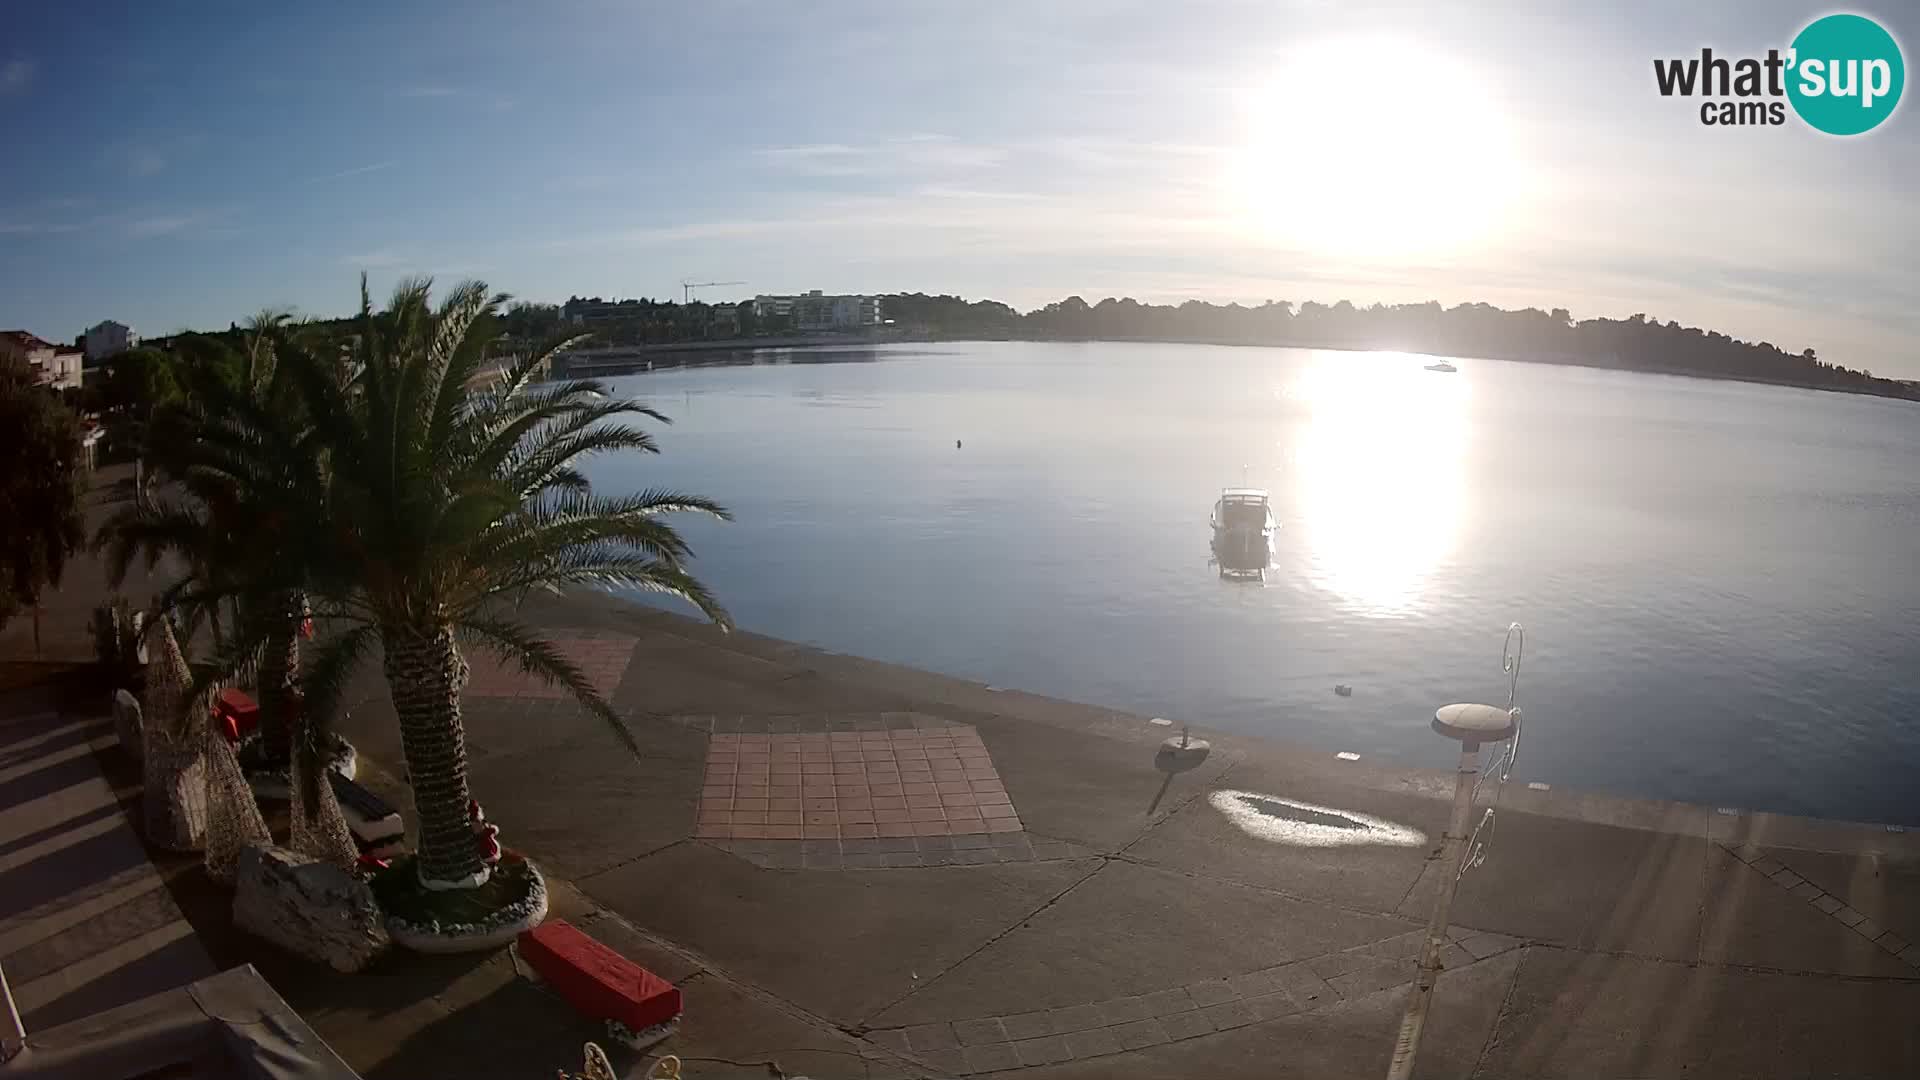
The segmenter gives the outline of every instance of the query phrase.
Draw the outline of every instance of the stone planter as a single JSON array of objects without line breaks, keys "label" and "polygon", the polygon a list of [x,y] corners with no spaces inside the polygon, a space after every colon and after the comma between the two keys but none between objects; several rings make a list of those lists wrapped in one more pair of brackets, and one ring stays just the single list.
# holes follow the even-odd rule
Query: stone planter
[{"label": "stone planter", "polygon": [[276,847],[250,846],[240,856],[233,916],[236,927],[342,972],[360,971],[389,944],[382,914],[367,884],[346,870]]},{"label": "stone planter", "polygon": [[529,863],[527,868],[531,876],[530,889],[522,902],[498,913],[481,923],[424,927],[411,924],[397,916],[389,916],[385,925],[393,943],[417,952],[432,954],[446,954],[494,950],[511,943],[523,932],[540,924],[548,913],[548,896],[543,876]]}]

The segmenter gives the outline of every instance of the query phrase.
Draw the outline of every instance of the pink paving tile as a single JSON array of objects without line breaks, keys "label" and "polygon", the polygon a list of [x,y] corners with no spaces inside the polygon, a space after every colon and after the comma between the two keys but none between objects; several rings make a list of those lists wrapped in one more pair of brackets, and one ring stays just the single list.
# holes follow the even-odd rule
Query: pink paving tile
[{"label": "pink paving tile", "polygon": [[866,810],[872,808],[872,799],[865,794],[857,795],[841,795],[837,793],[836,800],[840,809]]},{"label": "pink paving tile", "polygon": [[909,808],[939,807],[942,803],[941,796],[936,793],[928,793],[924,794],[910,794],[905,797]]},{"label": "pink paving tile", "polygon": [[802,763],[801,772],[806,775],[826,775],[830,776],[833,772],[833,766],[828,762],[815,762],[810,761]]},{"label": "pink paving tile", "polygon": [[963,781],[941,781],[936,783],[936,790],[942,794],[966,794],[972,791],[967,782]]},{"label": "pink paving tile", "polygon": [[768,825],[760,823],[743,824],[737,823],[732,826],[732,836],[736,839],[763,839],[767,838]]},{"label": "pink paving tile", "polygon": [[876,794],[871,798],[872,808],[878,810],[900,810],[906,808],[906,799],[904,795],[893,795],[889,796]]},{"label": "pink paving tile", "polygon": [[768,798],[800,798],[802,789],[799,783],[783,784],[777,781],[768,787]]},{"label": "pink paving tile", "polygon": [[951,835],[951,829],[949,823],[944,820],[938,821],[918,821],[913,823],[914,836],[944,836]]},{"label": "pink paving tile", "polygon": [[938,790],[933,782],[908,782],[903,785],[904,793],[909,796],[920,795],[937,794]]},{"label": "pink paving tile", "polygon": [[731,812],[732,816],[732,822],[735,826],[765,824],[767,815],[766,811],[744,811],[736,810]]},{"label": "pink paving tile", "polygon": [[764,812],[769,809],[767,798],[735,797],[732,808],[736,811],[753,811]]},{"label": "pink paving tile", "polygon": [[935,806],[933,807],[920,807],[912,808],[908,811],[909,819],[915,821],[945,820],[946,815],[941,807]]},{"label": "pink paving tile", "polygon": [[869,785],[872,795],[877,798],[884,796],[891,797],[898,797],[905,794],[903,785],[899,783],[892,783],[874,782]]},{"label": "pink paving tile", "polygon": [[[977,806],[945,806],[943,809],[947,820],[958,821],[962,820],[973,821],[983,820],[980,810]],[[736,821],[738,818],[738,812],[736,812]]]},{"label": "pink paving tile", "polygon": [[1012,806],[1004,804],[981,804],[979,808],[981,815],[986,818],[1014,818],[1016,814]]},{"label": "pink paving tile", "polygon": [[949,819],[948,823],[950,831],[955,835],[974,835],[983,834],[988,831],[985,822],[979,819]]},{"label": "pink paving tile", "polygon": [[913,822],[881,822],[876,827],[879,837],[907,837],[915,835]]},{"label": "pink paving tile", "polygon": [[840,831],[843,839],[866,839],[875,838],[879,835],[876,826],[871,824],[843,824]]},{"label": "pink paving tile", "polygon": [[873,811],[840,809],[837,813],[838,821],[842,824],[876,824],[876,819]]},{"label": "pink paving tile", "polygon": [[988,818],[985,822],[988,832],[995,833],[1016,832],[1022,830],[1022,826],[1018,818]]},{"label": "pink paving tile", "polygon": [[830,811],[837,808],[836,800],[830,796],[825,797],[808,797],[803,800],[804,809],[808,811]]},{"label": "pink paving tile", "polygon": [[872,812],[876,822],[882,824],[912,821],[910,811],[904,808],[897,809],[877,809]]},{"label": "pink paving tile", "polygon": [[802,826],[797,824],[787,825],[771,824],[765,827],[765,839],[802,839]]},{"label": "pink paving tile", "polygon": [[699,813],[698,819],[699,823],[718,824],[728,824],[732,822],[733,816],[730,810],[710,810],[702,809]]},{"label": "pink paving tile", "polygon": [[[949,807],[957,807],[974,806],[977,802],[977,797],[969,791],[964,793],[942,793],[939,797],[942,804]],[[739,809],[740,800],[736,799],[736,809]]]},{"label": "pink paving tile", "polygon": [[731,799],[725,798],[710,798],[702,798],[698,806],[701,812],[732,810]]},{"label": "pink paving tile", "polygon": [[807,825],[838,825],[838,812],[830,810],[821,812],[809,812],[804,815],[803,823]]},{"label": "pink paving tile", "polygon": [[702,839],[727,839],[731,837],[732,825],[717,823],[701,823],[696,825],[694,837]]},{"label": "pink paving tile", "polygon": [[802,813],[798,811],[769,811],[767,815],[767,824],[772,825],[799,825],[802,821]]},{"label": "pink paving tile", "polygon": [[773,811],[799,811],[803,809],[803,800],[795,795],[794,797],[774,797],[768,799],[768,810]]}]

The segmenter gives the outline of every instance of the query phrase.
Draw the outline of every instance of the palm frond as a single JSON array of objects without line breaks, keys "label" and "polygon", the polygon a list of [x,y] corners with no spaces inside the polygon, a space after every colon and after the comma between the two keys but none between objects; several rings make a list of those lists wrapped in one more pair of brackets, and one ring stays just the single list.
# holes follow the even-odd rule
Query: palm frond
[{"label": "palm frond", "polygon": [[563,686],[591,713],[606,722],[617,739],[638,759],[642,753],[632,734],[580,669],[570,661],[550,642],[529,626],[499,615],[473,614],[461,620],[456,629],[505,661],[518,663],[523,672],[539,676],[551,684]]}]

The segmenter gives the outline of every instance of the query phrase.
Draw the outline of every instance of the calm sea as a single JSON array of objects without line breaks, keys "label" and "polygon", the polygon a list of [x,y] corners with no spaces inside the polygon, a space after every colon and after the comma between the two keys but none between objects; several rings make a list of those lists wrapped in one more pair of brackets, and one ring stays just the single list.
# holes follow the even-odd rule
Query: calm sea
[{"label": "calm sea", "polygon": [[[1920,405],[1872,398],[1658,376],[1471,359],[1446,375],[1407,355],[1173,345],[992,343],[902,347],[847,353],[759,352],[746,364],[657,371],[614,381],[672,417],[659,458],[603,460],[592,475],[607,490],[665,485],[715,496],[738,515],[730,526],[686,521],[699,571],[747,629],[991,683],[1402,763],[1444,765],[1450,747],[1427,727],[1435,706],[1460,700],[1505,703],[1502,638],[1510,621],[1527,628],[1518,702],[1526,709],[1523,778],[1629,794],[1827,816],[1920,824]],[[1209,564],[1209,511],[1223,485],[1269,488],[1281,527],[1265,583],[1223,581]]]}]

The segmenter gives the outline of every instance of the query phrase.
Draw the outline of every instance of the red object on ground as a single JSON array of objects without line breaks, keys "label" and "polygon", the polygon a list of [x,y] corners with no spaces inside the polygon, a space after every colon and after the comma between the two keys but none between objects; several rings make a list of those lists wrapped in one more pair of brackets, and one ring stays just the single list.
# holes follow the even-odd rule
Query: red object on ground
[{"label": "red object on ground", "polygon": [[636,1031],[670,1021],[682,1013],[682,1000],[679,990],[563,920],[553,920],[522,933],[518,939],[520,955],[559,995],[592,1020],[616,1020]]},{"label": "red object on ground", "polygon": [[259,710],[257,703],[244,691],[230,688],[219,691],[212,708],[214,716],[222,722],[226,736],[231,741],[237,741],[257,727]]}]

